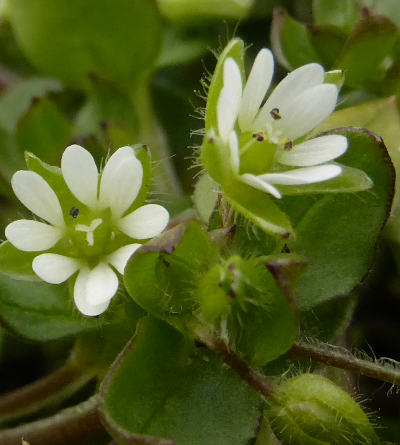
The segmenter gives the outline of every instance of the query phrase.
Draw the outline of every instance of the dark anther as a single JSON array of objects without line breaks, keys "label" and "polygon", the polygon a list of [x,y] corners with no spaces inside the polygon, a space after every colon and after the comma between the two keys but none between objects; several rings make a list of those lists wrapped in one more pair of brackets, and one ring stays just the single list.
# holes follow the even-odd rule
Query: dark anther
[{"label": "dark anther", "polygon": [[264,141],[264,136],[262,134],[258,133],[255,133],[251,136],[256,139],[256,141],[260,142]]},{"label": "dark anther", "polygon": [[230,288],[228,293],[231,298],[235,299],[237,296],[235,291],[231,288]]},{"label": "dark anther", "polygon": [[76,207],[72,207],[70,211],[69,212],[70,216],[74,217],[72,218],[77,218],[80,212],[80,210]]},{"label": "dark anther", "polygon": [[171,266],[170,265],[170,263],[164,259],[163,260],[163,264],[167,267]]},{"label": "dark anther", "polygon": [[209,143],[214,143],[214,141],[215,141],[213,137],[210,137],[208,140]]},{"label": "dark anther", "polygon": [[285,150],[290,151],[293,147],[293,142],[291,141],[289,141],[284,144],[284,148]]},{"label": "dark anther", "polygon": [[270,112],[270,114],[273,118],[274,120],[278,120],[282,118],[280,115],[280,112],[278,108],[273,108]]},{"label": "dark anther", "polygon": [[286,245],[288,244],[285,244],[281,251],[281,253],[289,253],[291,252],[288,246]]}]

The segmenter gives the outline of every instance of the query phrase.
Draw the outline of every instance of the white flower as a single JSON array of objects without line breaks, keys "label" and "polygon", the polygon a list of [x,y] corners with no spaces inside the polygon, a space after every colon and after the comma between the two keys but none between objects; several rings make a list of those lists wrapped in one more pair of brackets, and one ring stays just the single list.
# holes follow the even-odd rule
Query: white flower
[{"label": "white flower", "polygon": [[[254,187],[280,198],[282,193],[273,185],[300,185],[326,181],[339,175],[342,170],[340,166],[328,162],[342,155],[347,149],[347,139],[340,135],[329,135],[319,137],[295,144],[295,141],[308,133],[328,117],[335,109],[338,93],[336,85],[324,83],[324,70],[321,65],[313,63],[300,67],[289,74],[276,87],[263,104],[264,99],[271,83],[274,67],[272,53],[264,48],[258,54],[243,89],[240,70],[236,62],[231,57],[225,60],[223,68],[223,87],[218,98],[217,111],[218,135],[230,149],[231,163],[234,172],[243,181]],[[271,170],[262,174],[255,174],[241,171],[241,158],[253,145],[264,141],[270,142],[268,149],[273,150]],[[238,138],[236,130],[241,134],[252,133],[253,138],[249,137],[244,144]],[[281,165],[300,168],[282,170]]]},{"label": "white flower", "polygon": [[143,168],[131,147],[122,147],[111,156],[100,175],[91,153],[77,145],[72,145],[65,150],[61,162],[61,170],[64,180],[76,201],[76,206],[64,212],[56,193],[40,175],[32,171],[19,171],[14,174],[11,183],[16,196],[29,210],[46,222],[22,219],[14,222],[6,227],[5,234],[10,243],[20,250],[31,252],[53,250],[35,257],[32,264],[33,271],[43,280],[49,283],[58,284],[64,282],[79,270],[74,287],[74,300],[79,310],[85,315],[94,316],[104,312],[118,289],[119,281],[114,269],[122,275],[130,256],[142,245],[129,239],[146,240],[156,236],[163,231],[168,223],[169,217],[167,210],[158,205],[150,204],[138,208],[131,213],[125,214],[136,198],[142,186]]}]

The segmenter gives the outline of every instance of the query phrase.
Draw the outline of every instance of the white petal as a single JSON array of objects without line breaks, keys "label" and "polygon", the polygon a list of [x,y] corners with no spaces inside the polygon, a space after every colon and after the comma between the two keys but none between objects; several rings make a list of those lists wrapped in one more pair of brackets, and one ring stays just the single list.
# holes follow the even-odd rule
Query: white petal
[{"label": "white petal", "polygon": [[87,268],[82,268],[76,280],[74,287],[74,300],[77,307],[79,311],[85,315],[90,316],[96,316],[101,314],[106,310],[110,303],[110,299],[103,303],[99,304],[92,304],[88,302],[88,298],[87,287],[90,274],[90,270]]},{"label": "white petal", "polygon": [[18,249],[24,251],[43,251],[51,248],[61,239],[64,233],[62,229],[40,222],[32,220],[26,220],[18,220],[8,225],[5,230],[5,235],[9,242]]},{"label": "white petal", "polygon": [[58,199],[54,191],[44,179],[37,173],[30,171],[21,170],[16,172],[11,179],[11,184],[15,194],[22,203],[32,212],[41,218],[51,223],[56,226],[64,226],[64,221],[61,207]]},{"label": "white petal", "polygon": [[282,130],[288,138],[294,140],[304,135],[313,129],[322,122],[333,112],[336,105],[338,90],[336,86],[332,84],[322,84],[307,90],[302,94],[298,96],[290,103],[285,104],[280,110],[281,119],[275,122],[276,127]]},{"label": "white petal", "polygon": [[273,91],[260,112],[255,121],[253,130],[261,130],[265,128],[265,123],[272,120],[270,113],[275,107],[279,110],[292,102],[295,98],[306,90],[310,88],[323,83],[325,74],[323,67],[320,65],[315,63],[311,63],[298,68],[287,75],[277,86]]},{"label": "white petal", "polygon": [[120,217],[129,207],[133,202],[137,196],[142,184],[143,172],[143,168],[141,163],[136,157],[132,148],[128,146],[119,149],[112,155],[105,166],[101,179],[99,202],[104,207],[110,207],[115,218]]},{"label": "white petal", "polygon": [[107,261],[122,275],[124,274],[124,270],[128,261],[135,251],[142,246],[142,244],[134,243],[135,244],[130,244],[122,247],[112,253],[108,256]]},{"label": "white petal", "polygon": [[86,291],[87,297],[86,301],[90,304],[97,305],[103,304],[108,301],[114,296],[118,289],[119,283],[118,278],[114,271],[105,263],[99,263],[96,267],[89,272],[89,274],[86,285]]},{"label": "white petal", "polygon": [[234,173],[239,174],[240,164],[239,143],[237,135],[235,131],[232,131],[229,138],[229,143],[230,155],[231,165],[234,172]]},{"label": "white petal", "polygon": [[97,167],[91,154],[85,149],[78,145],[71,145],[64,151],[61,162],[61,168],[64,179],[69,188],[75,197],[81,202],[89,207],[94,207],[97,201],[98,173]]},{"label": "white petal", "polygon": [[154,204],[148,204],[137,209],[120,220],[118,224],[119,228],[126,234],[131,237],[137,239],[145,239],[152,238],[160,234],[164,230],[168,223],[169,219],[168,211],[162,206]]},{"label": "white petal", "polygon": [[233,129],[237,118],[242,92],[242,83],[240,70],[237,64],[232,58],[228,58],[224,63],[223,81],[224,83],[217,102],[217,112],[218,130],[220,137],[227,143],[229,135]]},{"label": "white petal", "polygon": [[340,166],[336,165],[327,164],[319,166],[308,167],[291,170],[286,172],[265,174],[260,176],[261,179],[267,181],[272,184],[289,185],[301,185],[322,182],[332,179],[340,174],[342,170]]},{"label": "white petal", "polygon": [[247,184],[257,189],[270,194],[279,199],[282,196],[280,192],[273,186],[266,181],[261,179],[260,177],[252,174],[244,174],[240,176],[240,180],[241,180]]},{"label": "white petal", "polygon": [[282,164],[293,166],[311,166],[321,164],[335,159],[343,154],[347,149],[348,145],[347,138],[341,135],[327,135],[308,140],[300,144],[296,145],[290,150],[280,150],[277,154],[277,160]]},{"label": "white petal", "polygon": [[264,98],[270,85],[272,79],[274,68],[274,62],[272,54],[269,49],[263,48],[258,54],[255,60],[244,89],[239,112],[239,124],[242,131],[251,131],[253,122],[255,117],[258,112]]},{"label": "white petal", "polygon": [[48,253],[49,254],[42,254],[34,258],[32,265],[34,272],[43,280],[52,284],[59,284],[65,281],[69,278],[80,268],[80,264],[79,260],[61,255]]}]

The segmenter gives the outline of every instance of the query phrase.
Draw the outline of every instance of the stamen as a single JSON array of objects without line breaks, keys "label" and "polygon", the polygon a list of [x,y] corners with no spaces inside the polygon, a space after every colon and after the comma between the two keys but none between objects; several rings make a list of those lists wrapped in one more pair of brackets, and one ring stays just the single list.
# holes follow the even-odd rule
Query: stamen
[{"label": "stamen", "polygon": [[277,120],[282,119],[282,115],[281,117],[280,112],[278,108],[273,108],[270,112],[270,114],[274,120]]},{"label": "stamen", "polygon": [[284,150],[290,151],[293,147],[293,143],[292,141],[289,141],[285,142],[284,146]]}]

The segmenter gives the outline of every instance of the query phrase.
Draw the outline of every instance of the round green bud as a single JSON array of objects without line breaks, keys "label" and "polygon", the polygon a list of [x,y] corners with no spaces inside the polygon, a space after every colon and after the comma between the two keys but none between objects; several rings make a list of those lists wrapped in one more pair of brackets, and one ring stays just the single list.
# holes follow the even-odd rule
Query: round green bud
[{"label": "round green bud", "polygon": [[378,445],[379,441],[367,416],[353,398],[343,390],[326,378],[315,374],[303,374],[286,381],[277,388],[278,394],[270,403],[268,414],[274,433],[284,445],[342,445],[347,443],[354,445]]}]

